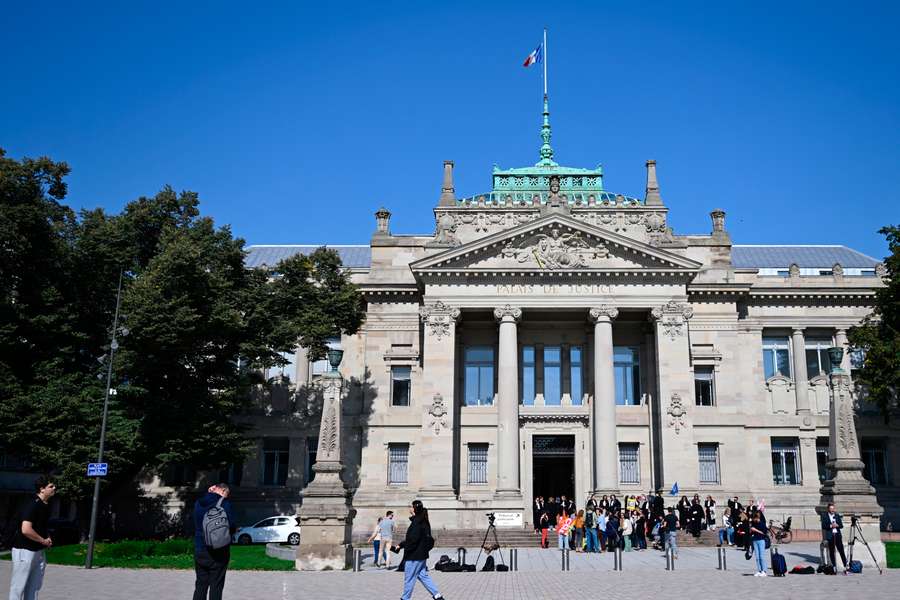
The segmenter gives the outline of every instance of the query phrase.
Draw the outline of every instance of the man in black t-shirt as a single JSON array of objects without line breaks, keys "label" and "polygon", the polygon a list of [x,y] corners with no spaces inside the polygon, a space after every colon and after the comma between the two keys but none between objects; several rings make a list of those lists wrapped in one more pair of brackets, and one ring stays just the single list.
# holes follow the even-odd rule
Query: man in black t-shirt
[{"label": "man in black t-shirt", "polygon": [[19,516],[21,524],[16,531],[12,546],[12,570],[10,586],[10,600],[34,600],[42,586],[44,572],[46,564],[45,549],[52,546],[52,540],[48,537],[49,501],[56,491],[56,485],[46,477],[40,475],[35,482],[36,496],[24,506]]},{"label": "man in black t-shirt", "polygon": [[677,533],[680,526],[679,520],[673,507],[668,507],[668,512],[664,519],[665,529],[666,549],[672,549],[673,557],[677,559],[678,555],[677,540]]}]

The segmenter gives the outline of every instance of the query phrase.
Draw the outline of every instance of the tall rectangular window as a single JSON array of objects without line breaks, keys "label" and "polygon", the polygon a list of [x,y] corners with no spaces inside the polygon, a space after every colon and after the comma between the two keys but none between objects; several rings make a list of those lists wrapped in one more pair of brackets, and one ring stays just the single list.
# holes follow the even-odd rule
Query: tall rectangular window
[{"label": "tall rectangular window", "polygon": [[467,406],[473,406],[492,405],[494,392],[494,349],[490,347],[467,347],[464,352],[465,402]]},{"label": "tall rectangular window", "polygon": [[818,437],[816,441],[817,468],[819,481],[822,482],[826,481],[830,475],[827,465],[829,452],[829,439],[826,437]]},{"label": "tall rectangular window", "polygon": [[263,457],[264,455],[263,485],[271,485],[282,486],[286,484],[289,461],[289,450],[290,442],[289,438],[283,437],[268,437],[264,439]]},{"label": "tall rectangular window", "polygon": [[639,357],[637,348],[631,347],[614,347],[614,368],[616,405],[638,405],[640,401],[640,382]]},{"label": "tall rectangular window", "polygon": [[831,364],[828,356],[827,349],[833,346],[833,342],[831,338],[818,338],[810,337],[805,339],[805,355],[807,367],[807,374],[810,379],[822,373],[827,375],[831,369]]},{"label": "tall rectangular window", "polygon": [[544,367],[544,396],[545,404],[549,406],[557,406],[561,404],[562,386],[562,379],[561,375],[562,369],[561,360],[562,356],[560,346],[545,346],[543,351]]},{"label": "tall rectangular window", "polygon": [[635,443],[619,443],[620,484],[640,484],[639,453],[639,444]]},{"label": "tall rectangular window", "polygon": [[468,446],[468,483],[473,484],[488,484],[488,479],[487,469],[488,465],[488,443],[470,443]]},{"label": "tall rectangular window", "polygon": [[[330,371],[330,366],[327,357],[311,363],[311,371],[312,375],[320,375]],[[326,344],[329,349],[342,349],[340,337],[334,337],[327,340]]]},{"label": "tall rectangular window", "polygon": [[864,464],[864,476],[872,485],[882,485],[886,484],[888,480],[887,473],[887,462],[884,442],[879,440],[874,441],[870,440],[863,440],[861,447],[861,457]]},{"label": "tall rectangular window", "polygon": [[800,485],[801,481],[801,477],[798,444],[797,438],[772,438],[771,443],[771,457],[773,477],[773,483],[776,485]]},{"label": "tall rectangular window", "polygon": [[388,484],[393,485],[402,485],[408,483],[408,473],[409,443],[393,443],[388,446],[389,457]]},{"label": "tall rectangular window", "polygon": [[779,337],[763,337],[763,357],[765,378],[767,380],[779,373],[788,378],[792,378],[790,355],[790,346],[788,337],[781,338]]},{"label": "tall rectangular window", "polygon": [[312,468],[317,459],[318,438],[313,437],[307,437],[307,455],[305,469],[305,481],[308,485],[315,477],[315,472]]},{"label": "tall rectangular window", "polygon": [[573,405],[581,405],[583,397],[583,354],[582,347],[578,346],[572,346],[569,351],[570,359],[570,378],[571,382],[570,389],[571,400]]},{"label": "tall rectangular window", "polygon": [[718,443],[698,443],[699,473],[699,484],[720,484],[719,456],[719,447]]},{"label": "tall rectangular window", "polygon": [[391,393],[392,406],[410,406],[411,367],[407,366],[393,366],[391,369],[391,380],[392,384]]},{"label": "tall rectangular window", "polygon": [[714,369],[710,366],[697,366],[694,370],[695,396],[695,402],[697,406],[713,406],[715,402]]},{"label": "tall rectangular window", "polygon": [[523,405],[533,405],[535,394],[535,350],[534,346],[522,346],[522,383],[521,390],[522,396],[521,400]]}]

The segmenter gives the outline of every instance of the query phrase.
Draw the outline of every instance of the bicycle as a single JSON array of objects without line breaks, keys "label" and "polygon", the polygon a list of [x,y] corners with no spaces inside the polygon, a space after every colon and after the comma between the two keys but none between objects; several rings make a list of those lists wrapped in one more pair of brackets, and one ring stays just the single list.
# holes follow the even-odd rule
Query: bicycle
[{"label": "bicycle", "polygon": [[791,525],[792,517],[788,517],[787,520],[780,524],[776,521],[773,521],[769,524],[768,533],[771,545],[780,544],[789,544],[792,540],[792,536]]}]

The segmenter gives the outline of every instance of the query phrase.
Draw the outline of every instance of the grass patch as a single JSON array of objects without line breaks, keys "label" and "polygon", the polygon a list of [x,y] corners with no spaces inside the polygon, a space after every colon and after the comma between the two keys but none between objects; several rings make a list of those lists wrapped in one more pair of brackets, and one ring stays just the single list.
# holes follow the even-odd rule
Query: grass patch
[{"label": "grass patch", "polygon": [[887,560],[886,558],[887,567],[900,569],[900,542],[885,542],[886,552]]},{"label": "grass patch", "polygon": [[[162,542],[134,540],[128,540],[116,543],[98,543],[95,547],[93,563],[95,567],[136,568],[176,569],[194,569],[192,540],[175,539]],[[266,556],[264,545],[232,545],[229,570],[246,570],[289,571],[294,569],[294,562]],[[87,545],[81,544],[51,548],[47,553],[47,559],[50,564],[84,566]],[[0,557],[10,561],[10,554]]]}]

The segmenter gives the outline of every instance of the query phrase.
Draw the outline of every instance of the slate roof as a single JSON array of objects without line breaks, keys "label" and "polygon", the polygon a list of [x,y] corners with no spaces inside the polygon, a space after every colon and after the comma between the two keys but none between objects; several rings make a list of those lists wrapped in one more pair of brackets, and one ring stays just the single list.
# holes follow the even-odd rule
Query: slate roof
[{"label": "slate roof", "polygon": [[[247,254],[245,261],[245,266],[252,268],[264,266],[274,266],[284,259],[300,253],[309,255],[321,246],[307,245],[251,245],[246,248]],[[351,268],[369,268],[371,264],[371,253],[369,245],[326,245],[325,247],[335,250],[341,258],[344,266]]]},{"label": "slate roof", "polygon": [[810,246],[732,245],[732,261],[735,268],[778,268],[787,269],[792,263],[796,263],[800,268],[831,268],[836,262],[845,268],[875,268],[879,261],[850,248],[840,245]]}]

